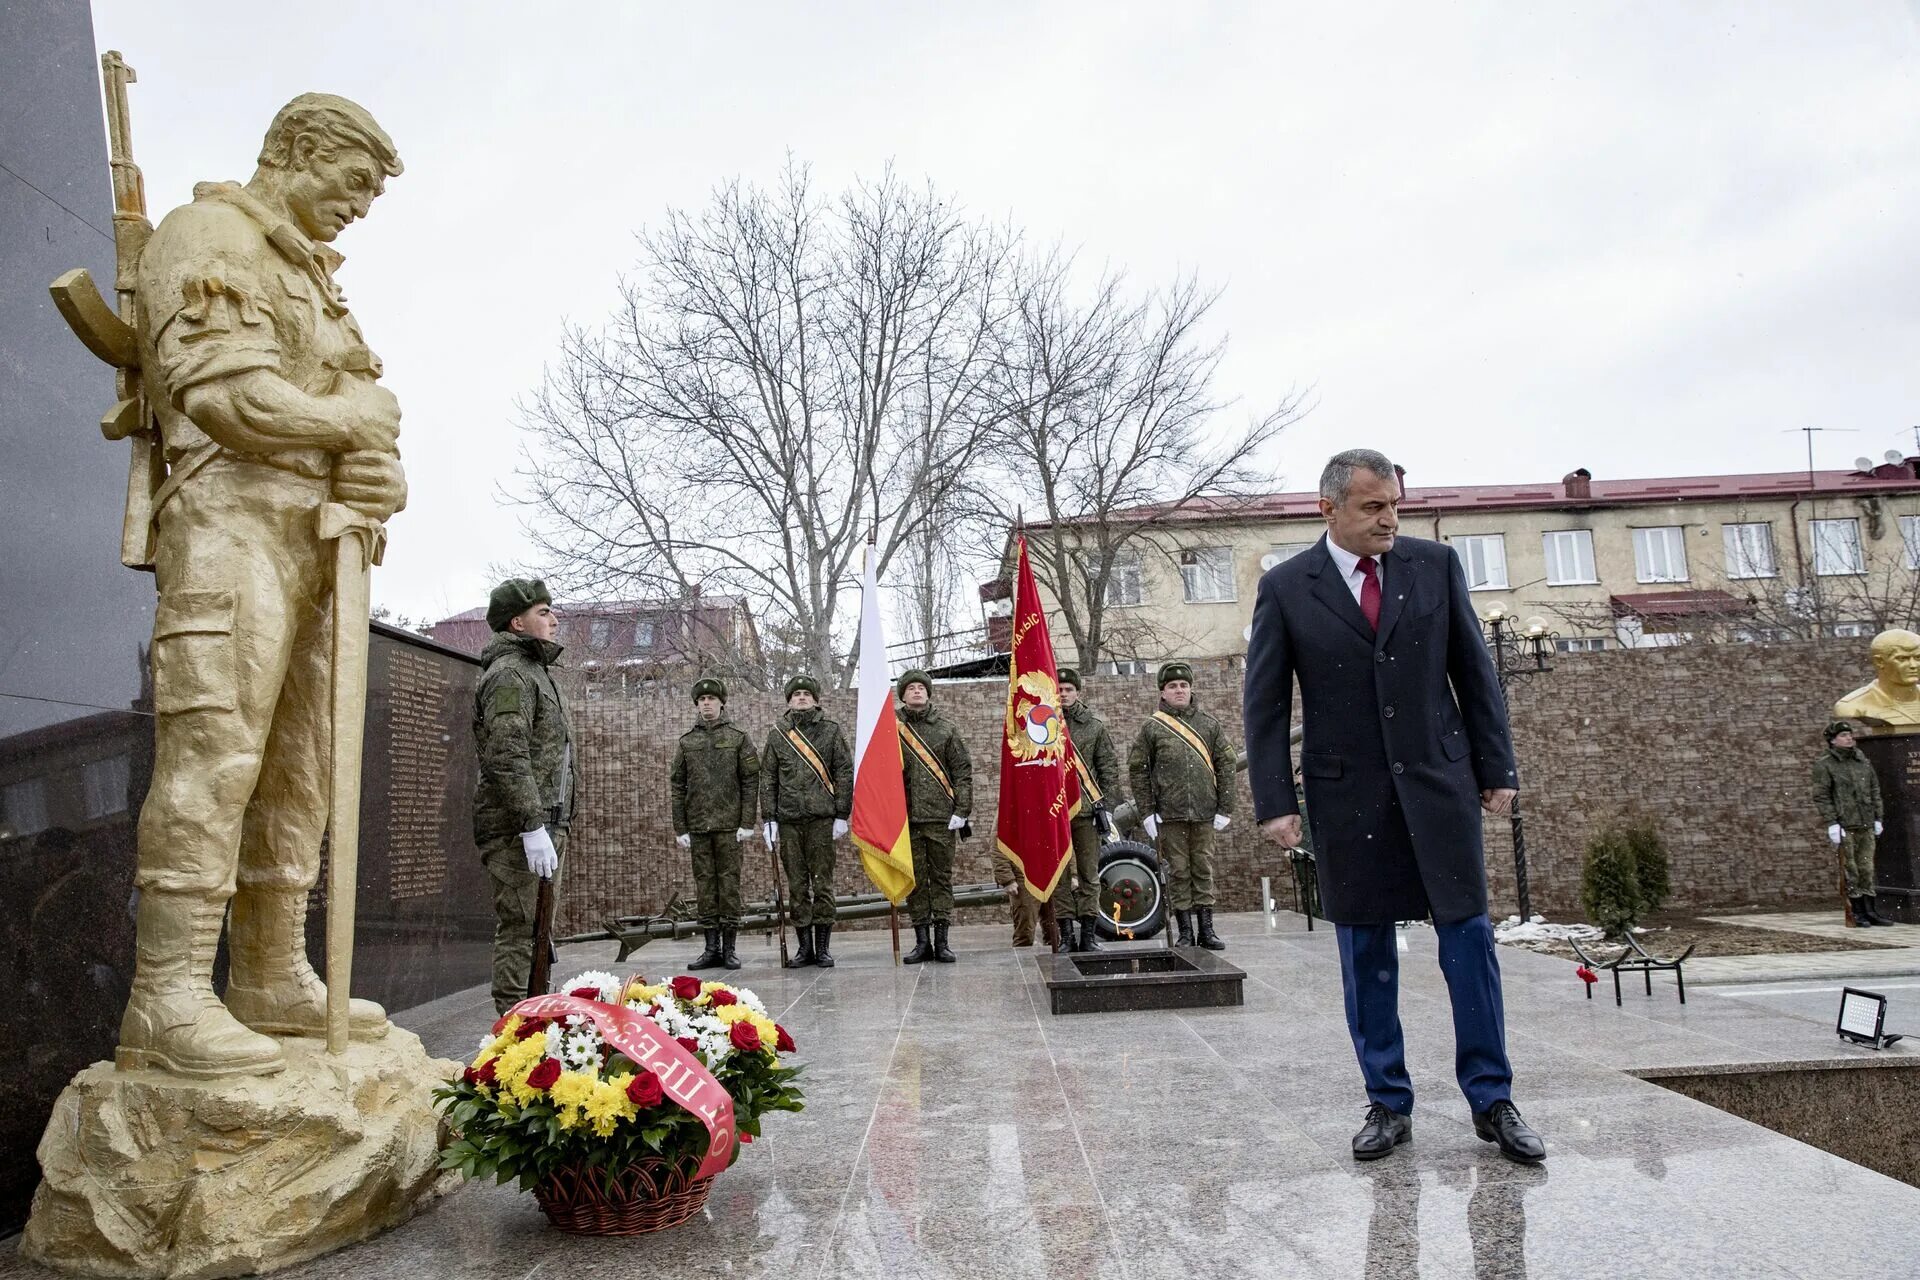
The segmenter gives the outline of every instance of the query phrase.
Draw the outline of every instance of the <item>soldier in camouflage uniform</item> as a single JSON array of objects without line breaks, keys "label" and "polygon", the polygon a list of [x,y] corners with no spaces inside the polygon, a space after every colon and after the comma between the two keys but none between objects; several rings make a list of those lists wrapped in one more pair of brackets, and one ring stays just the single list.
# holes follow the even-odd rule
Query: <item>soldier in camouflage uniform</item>
[{"label": "soldier in camouflage uniform", "polygon": [[1131,787],[1144,825],[1167,869],[1178,935],[1175,945],[1199,945],[1215,951],[1225,947],[1213,929],[1212,849],[1215,834],[1228,828],[1235,800],[1236,753],[1216,720],[1193,706],[1191,666],[1184,662],[1168,662],[1159,669],[1160,709],[1141,727],[1130,752]]},{"label": "soldier in camouflage uniform", "polygon": [[1856,927],[1890,924],[1873,910],[1876,893],[1876,838],[1882,831],[1883,808],[1881,790],[1873,767],[1856,745],[1851,722],[1835,720],[1824,733],[1828,746],[1813,765],[1815,805],[1823,821],[1827,823],[1829,840],[1841,851],[1845,886]]},{"label": "soldier in camouflage uniform", "polygon": [[1102,841],[1095,810],[1109,810],[1121,803],[1122,771],[1119,756],[1106,722],[1081,700],[1079,672],[1062,666],[1057,676],[1070,741],[1073,745],[1081,773],[1082,805],[1071,825],[1073,852],[1068,873],[1063,874],[1056,900],[1065,892],[1068,908],[1058,950],[1102,950],[1097,940],[1096,916],[1099,911],[1099,854]]},{"label": "soldier in camouflage uniform", "polygon": [[748,736],[726,719],[726,688],[719,679],[707,678],[695,683],[692,692],[698,719],[680,739],[670,771],[673,822],[679,847],[690,850],[705,948],[689,966],[693,971],[716,967],[741,968],[735,942],[742,912],[740,884],[742,856],[740,845],[751,837],[757,812],[759,760]]},{"label": "soldier in camouflage uniform", "polygon": [[539,880],[552,879],[557,900],[559,871],[574,802],[573,748],[567,707],[550,671],[562,652],[550,595],[542,581],[515,579],[502,583],[492,592],[486,618],[495,633],[481,654],[483,672],[475,696],[474,729],[480,772],[475,804],[474,835],[493,886],[496,918],[491,991],[498,1013],[529,995]]},{"label": "soldier in camouflage uniform", "polygon": [[833,967],[829,944],[836,909],[834,890],[835,841],[847,836],[852,801],[853,761],[839,724],[825,717],[818,704],[820,685],[812,676],[798,675],[787,681],[785,692],[789,709],[769,733],[761,757],[761,802],[764,838],[769,847],[779,847],[800,948],[787,965]]},{"label": "soldier in camouflage uniform", "polygon": [[904,672],[897,684],[902,758],[915,883],[907,902],[915,935],[915,946],[901,961],[916,964],[930,959],[947,964],[957,959],[947,943],[953,906],[952,882],[954,849],[958,833],[968,826],[973,797],[970,755],[957,725],[931,705],[932,676],[922,669]]}]

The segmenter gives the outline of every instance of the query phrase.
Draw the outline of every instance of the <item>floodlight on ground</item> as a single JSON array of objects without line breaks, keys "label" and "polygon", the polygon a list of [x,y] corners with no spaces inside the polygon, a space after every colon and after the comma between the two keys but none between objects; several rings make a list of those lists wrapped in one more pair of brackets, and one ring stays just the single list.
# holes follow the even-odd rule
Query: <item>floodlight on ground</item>
[{"label": "floodlight on ground", "polygon": [[1883,995],[1849,987],[1844,987],[1836,1027],[1838,1036],[1850,1042],[1878,1049],[1887,1047],[1903,1038],[1900,1034],[1885,1033],[1884,1026],[1887,999]]}]

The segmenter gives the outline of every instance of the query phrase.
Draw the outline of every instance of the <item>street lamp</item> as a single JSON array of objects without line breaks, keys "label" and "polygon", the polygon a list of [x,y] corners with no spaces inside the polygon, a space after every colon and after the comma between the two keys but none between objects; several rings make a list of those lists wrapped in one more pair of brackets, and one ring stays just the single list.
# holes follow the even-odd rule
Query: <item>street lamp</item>
[{"label": "street lamp", "polygon": [[[1481,615],[1504,701],[1509,701],[1509,688],[1513,679],[1551,672],[1556,636],[1542,618],[1535,616],[1522,621],[1501,602],[1495,600]],[[1517,795],[1509,811],[1519,913],[1523,922],[1532,918],[1521,807]]]}]

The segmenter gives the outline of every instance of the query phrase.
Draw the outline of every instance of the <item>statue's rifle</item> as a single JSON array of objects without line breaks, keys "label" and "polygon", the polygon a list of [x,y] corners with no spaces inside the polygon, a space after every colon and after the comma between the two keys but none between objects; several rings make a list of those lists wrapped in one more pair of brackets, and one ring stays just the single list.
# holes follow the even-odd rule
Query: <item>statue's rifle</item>
[{"label": "statue's rifle", "polygon": [[116,306],[108,306],[86,268],[63,273],[49,288],[57,309],[89,351],[116,369],[117,401],[99,423],[107,440],[128,440],[131,446],[120,559],[127,567],[150,571],[153,567],[153,500],[167,473],[154,418],[142,390],[137,323],[136,283],[140,257],[153,230],[146,211],[143,175],[133,160],[127,86],[138,79],[117,50],[102,56],[114,208]]}]

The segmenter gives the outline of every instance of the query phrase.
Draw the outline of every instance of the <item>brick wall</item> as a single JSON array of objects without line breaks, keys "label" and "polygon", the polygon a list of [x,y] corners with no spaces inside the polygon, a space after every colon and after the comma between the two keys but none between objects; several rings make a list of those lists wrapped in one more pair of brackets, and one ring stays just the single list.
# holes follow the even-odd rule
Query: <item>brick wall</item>
[{"label": "brick wall", "polygon": [[[1563,919],[1577,912],[1580,858],[1595,830],[1621,817],[1650,817],[1660,826],[1672,853],[1676,905],[1703,907],[1792,904],[1830,898],[1834,871],[1808,797],[1808,771],[1833,699],[1868,678],[1865,639],[1801,644],[1694,646],[1559,656],[1554,672],[1517,682],[1512,695],[1535,909]],[[582,809],[574,833],[562,928],[569,932],[600,927],[610,916],[660,911],[675,894],[693,897],[689,862],[673,842],[666,780],[676,740],[694,716],[687,698],[661,694],[574,704],[580,744]],[[975,758],[975,838],[958,847],[955,883],[989,882],[1004,681],[942,683],[935,700],[962,725]],[[1234,826],[1220,838],[1215,881],[1225,910],[1256,909],[1259,875],[1269,875],[1283,904],[1291,899],[1286,857],[1256,837],[1243,773]],[[1122,752],[1158,700],[1151,677],[1090,678],[1086,696],[1113,727]],[[1239,672],[1224,666],[1198,670],[1198,699],[1240,741]],[[1487,854],[1495,912],[1513,911],[1513,868],[1505,821],[1487,823]],[[730,702],[729,715],[759,741],[785,706],[777,694],[741,691]],[[742,886],[749,901],[769,896],[771,869],[758,839],[749,844]],[[851,847],[843,844],[837,879],[842,893],[870,890]],[[853,694],[831,694],[826,709],[852,734]]]}]

